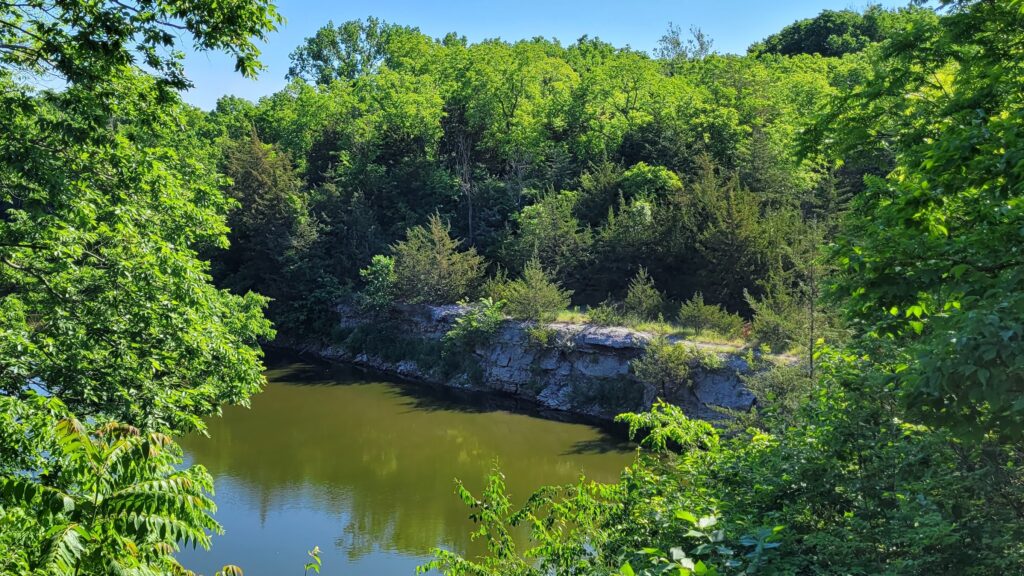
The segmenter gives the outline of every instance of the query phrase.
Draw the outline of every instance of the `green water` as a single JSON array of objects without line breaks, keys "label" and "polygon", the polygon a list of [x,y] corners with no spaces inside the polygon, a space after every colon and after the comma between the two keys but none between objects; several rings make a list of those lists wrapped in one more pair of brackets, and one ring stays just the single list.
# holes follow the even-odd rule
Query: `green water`
[{"label": "green water", "polygon": [[453,493],[456,477],[476,492],[494,461],[499,461],[514,499],[521,502],[539,485],[574,482],[581,472],[598,481],[612,481],[632,459],[632,448],[601,430],[588,425],[551,421],[515,411],[492,398],[459,396],[368,378],[360,372],[299,363],[281,364],[268,372],[269,385],[253,402],[251,409],[228,407],[223,417],[210,420],[209,438],[191,437],[182,440],[188,462],[205,465],[216,479],[217,518],[226,533],[215,538],[212,551],[183,551],[178,557],[187,567],[208,576],[227,563],[240,565],[247,576],[301,575],[306,550],[319,545],[326,575],[368,575],[413,574],[415,567],[428,559],[430,549],[438,546],[470,555],[481,552],[482,543],[469,541],[469,511]]}]

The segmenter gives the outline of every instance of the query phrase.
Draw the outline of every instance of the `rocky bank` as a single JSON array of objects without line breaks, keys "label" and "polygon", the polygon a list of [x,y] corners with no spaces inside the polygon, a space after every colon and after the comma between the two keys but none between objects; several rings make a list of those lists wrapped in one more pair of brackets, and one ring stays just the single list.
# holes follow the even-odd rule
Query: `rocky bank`
[{"label": "rocky bank", "polygon": [[306,348],[325,360],[355,364],[405,379],[437,385],[492,392],[532,401],[542,408],[609,420],[621,412],[647,410],[659,395],[682,408],[692,417],[715,419],[722,416],[714,407],[745,411],[750,409],[756,399],[742,384],[741,376],[751,370],[739,352],[708,351],[721,359],[713,369],[698,365],[691,366],[691,381],[665,391],[638,380],[632,373],[630,362],[643,354],[651,335],[619,327],[556,323],[544,325],[545,343],[530,335],[532,324],[507,320],[487,342],[476,346],[469,356],[454,362],[444,357],[442,339],[466,308],[458,306],[405,306],[394,311],[386,318],[369,321],[352,308],[342,306],[338,310],[340,320],[334,344]]}]

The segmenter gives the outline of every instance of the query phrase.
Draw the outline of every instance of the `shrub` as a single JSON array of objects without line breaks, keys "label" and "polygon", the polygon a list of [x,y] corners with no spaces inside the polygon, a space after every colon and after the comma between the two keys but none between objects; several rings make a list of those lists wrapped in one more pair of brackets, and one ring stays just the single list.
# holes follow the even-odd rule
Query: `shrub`
[{"label": "shrub", "polygon": [[312,290],[306,291],[303,298],[299,300],[278,300],[276,324],[291,334],[298,334],[304,339],[308,340],[329,338],[337,324],[337,315],[334,309],[338,302],[351,295],[347,286],[343,285],[332,274],[322,273],[309,285],[306,280],[299,281],[305,286],[315,286]]},{"label": "shrub", "polygon": [[714,351],[702,349],[693,345],[690,349],[691,360],[697,365],[709,371],[714,371],[722,369],[726,364],[720,355]]},{"label": "shrub", "polygon": [[644,448],[657,452],[662,452],[671,448],[680,452],[695,450],[713,450],[719,447],[719,438],[713,426],[706,421],[688,418],[682,409],[659,399],[652,406],[650,411],[638,414],[626,413],[617,416],[614,421],[629,425],[628,437],[638,441]]},{"label": "shrub", "polygon": [[645,267],[640,267],[638,271],[629,284],[628,292],[624,304],[624,308],[627,315],[632,316],[644,321],[655,319],[660,312],[664,302],[662,295],[656,288]]},{"label": "shrub", "polygon": [[393,245],[395,275],[399,295],[409,303],[452,303],[467,297],[478,285],[484,273],[484,259],[473,249],[458,251],[461,241],[451,238],[448,226],[443,223],[439,215],[435,214],[430,219],[427,228],[419,226],[408,229],[406,239]]},{"label": "shrub", "polygon": [[497,296],[506,302],[505,311],[513,318],[526,320],[547,321],[553,320],[558,313],[568,307],[572,292],[561,289],[558,283],[551,280],[535,258],[527,263],[521,278],[498,286],[491,286],[492,296]]},{"label": "shrub", "polygon": [[556,330],[547,326],[540,324],[529,326],[526,330],[530,344],[538,348],[548,348],[555,344],[557,335]]},{"label": "shrub", "polygon": [[729,337],[736,337],[742,332],[743,320],[739,315],[727,312],[717,305],[705,304],[702,293],[697,292],[691,299],[681,306],[678,316],[678,320],[681,325],[694,331],[695,335],[699,336],[706,330],[712,330],[722,336]]},{"label": "shrub", "polygon": [[510,283],[507,272],[504,268],[499,267],[494,275],[485,280],[481,287],[481,296],[485,298],[489,298],[494,301],[506,300],[508,283]]},{"label": "shrub", "polygon": [[504,318],[502,311],[504,305],[502,301],[494,301],[488,298],[483,298],[464,314],[457,318],[452,328],[443,337],[445,355],[458,351],[464,352],[471,351],[478,346],[486,343],[492,335],[496,332]]},{"label": "shrub", "polygon": [[395,264],[393,258],[385,255],[374,255],[369,266],[359,271],[365,285],[359,296],[359,305],[362,310],[372,313],[377,314],[387,311],[394,303],[397,292],[397,277],[395,273]]},{"label": "shrub", "polygon": [[743,334],[744,326],[744,321],[742,317],[737,314],[728,312],[724,310],[720,310],[720,314],[716,316],[715,320],[712,325],[712,330],[722,336],[729,338],[737,338]]},{"label": "shrub", "polygon": [[632,362],[633,371],[639,380],[659,388],[663,397],[668,395],[669,390],[677,388],[681,385],[690,383],[690,364],[693,359],[693,352],[684,345],[672,343],[660,336],[649,343],[643,355]]},{"label": "shrub", "polygon": [[508,260],[524,265],[532,259],[538,259],[550,270],[560,273],[578,269],[589,259],[592,240],[589,228],[581,225],[574,214],[578,193],[564,191],[557,193],[540,194],[535,203],[524,207],[514,218],[517,224],[517,231],[506,247]]},{"label": "shrub", "polygon": [[682,305],[678,315],[678,320],[681,325],[694,331],[695,335],[700,335],[711,326],[715,312],[717,307],[705,304],[702,293],[697,291],[691,299]]},{"label": "shrub", "polygon": [[744,384],[757,397],[757,414],[760,427],[772,427],[783,431],[796,424],[798,411],[809,397],[814,388],[814,382],[809,376],[805,368],[796,366],[778,366],[756,372],[743,378]]},{"label": "shrub", "polygon": [[616,305],[610,301],[606,301],[597,306],[590,308],[587,312],[587,317],[591,323],[602,326],[611,326],[622,325],[624,321],[623,315]]},{"label": "shrub", "polygon": [[769,295],[761,299],[755,299],[747,292],[746,298],[754,313],[752,332],[755,339],[763,345],[768,346],[773,353],[781,353],[795,346],[803,344],[806,330],[802,313],[794,299],[784,295]]}]

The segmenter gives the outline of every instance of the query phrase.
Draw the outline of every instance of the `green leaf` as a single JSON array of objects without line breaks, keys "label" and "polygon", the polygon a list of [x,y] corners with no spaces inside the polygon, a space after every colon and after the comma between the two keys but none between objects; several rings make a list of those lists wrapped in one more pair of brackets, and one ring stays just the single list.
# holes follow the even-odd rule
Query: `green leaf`
[{"label": "green leaf", "polygon": [[675,510],[675,518],[683,520],[693,525],[698,525],[698,518],[691,512],[683,510]]}]

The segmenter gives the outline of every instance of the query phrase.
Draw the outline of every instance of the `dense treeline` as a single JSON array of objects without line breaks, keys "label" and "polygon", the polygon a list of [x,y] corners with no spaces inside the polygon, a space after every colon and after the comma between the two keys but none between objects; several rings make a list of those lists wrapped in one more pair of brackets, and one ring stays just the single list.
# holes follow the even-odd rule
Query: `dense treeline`
[{"label": "dense treeline", "polygon": [[[823,259],[831,267],[827,301],[841,310],[853,337],[841,347],[822,348],[814,376],[803,367],[775,367],[747,380],[762,404],[725,433],[684,417],[672,406],[658,405],[649,413],[621,417],[647,449],[614,487],[585,483],[539,492],[521,509],[512,509],[498,474],[478,499],[463,491],[491,545],[488,558],[466,560],[441,550],[434,565],[454,574],[937,574],[1015,574],[1024,572],[1024,385],[1021,235],[1024,218],[1024,101],[1024,1],[1001,2],[944,2],[940,19],[922,20],[866,51],[871,70],[829,106],[810,131],[818,143],[844,158],[884,158],[885,177],[866,176],[864,189],[856,192]],[[508,531],[514,523],[530,526],[534,539],[524,562]]]},{"label": "dense treeline", "polygon": [[259,69],[255,42],[280,21],[272,6],[259,0],[233,2],[227,11],[212,3],[170,2],[21,2],[0,4],[0,574],[162,574],[183,572],[173,553],[182,545],[207,545],[219,528],[213,519],[212,480],[202,466],[185,466],[171,435],[204,429],[203,417],[217,413],[224,403],[244,403],[264,382],[259,341],[274,334],[263,314],[265,299],[253,293],[238,296],[214,287],[199,249],[226,244],[225,215],[229,207],[214,157],[220,152],[194,128],[202,125],[202,114],[180,102],[177,91],[189,85],[175,51],[166,49],[178,35],[189,35],[199,47],[234,54],[238,71],[251,75]]},{"label": "dense treeline", "polygon": [[[210,3],[133,1],[0,3],[0,572],[16,574],[182,574],[173,554],[179,545],[210,544],[212,480],[201,466],[184,467],[171,435],[197,430],[225,403],[243,403],[262,386],[259,341],[274,337],[264,306],[281,330],[329,336],[331,306],[348,297],[374,315],[398,300],[435,303],[489,295],[456,331],[467,342],[506,313],[543,320],[572,301],[592,307],[591,320],[674,311],[694,331],[738,332],[741,314],[788,344],[817,336],[806,324],[841,325],[845,338],[809,343],[816,360],[797,366],[767,366],[747,382],[761,402],[726,430],[688,419],[671,405],[623,418],[644,448],[618,484],[548,487],[514,510],[497,473],[479,499],[460,489],[491,550],[486,558],[466,559],[439,550],[435,566],[453,574],[1016,574],[1024,572],[1024,266],[1020,253],[1024,216],[1024,1],[947,0],[932,10],[825,12],[754,45],[747,56],[717,55],[699,30],[688,40],[671,26],[655,58],[585,37],[567,47],[548,40],[469,43],[455,35],[433,40],[414,29],[371,20],[326,26],[293,52],[289,87],[256,103],[226,97],[208,114],[182,105],[176,92],[188,86],[173,42],[187,32],[200,48],[229,52],[244,75],[259,70],[255,42],[281,21],[271,5],[259,0]],[[676,349],[659,340],[634,368],[667,386],[683,378]],[[534,538],[525,558],[511,534],[511,524],[527,525]],[[60,89],[39,89],[41,77],[61,78]]]},{"label": "dense treeline", "polygon": [[[500,270],[514,278],[534,259],[584,306],[624,297],[630,280],[642,267],[670,300],[684,301],[699,293],[709,302],[749,316],[749,300],[796,287],[804,254],[794,251],[813,230],[830,230],[850,198],[862,188],[864,173],[886,174],[892,161],[881,153],[850,161],[806,147],[800,155],[800,135],[829,101],[868,74],[870,65],[861,54],[839,59],[815,55],[746,57],[717,55],[695,41],[687,42],[671,27],[656,58],[585,36],[567,47],[544,38],[511,43],[495,40],[472,44],[454,34],[435,40],[413,29],[371,19],[324,27],[293,52],[289,87],[254,104],[231,96],[220,100],[203,127],[222,147],[224,172],[236,182],[229,191],[244,207],[231,216],[235,238],[228,254],[212,253],[217,278],[239,293],[252,289],[275,299],[270,310],[280,329],[309,328],[312,318],[322,318],[325,301],[362,287],[358,270],[436,213],[453,234],[486,258],[491,275]],[[872,18],[885,20],[887,29],[918,26],[935,19],[932,11],[907,10],[894,13],[872,10]]]},{"label": "dense treeline", "polygon": [[900,34],[906,30],[905,13],[894,13],[874,4],[861,12],[850,10],[824,10],[817,17],[800,20],[785,27],[780,31],[753,45],[747,51],[751,54],[779,54],[783,55],[814,54],[835,57],[862,51],[869,46]]}]

